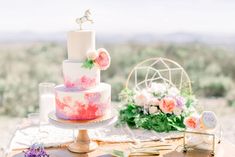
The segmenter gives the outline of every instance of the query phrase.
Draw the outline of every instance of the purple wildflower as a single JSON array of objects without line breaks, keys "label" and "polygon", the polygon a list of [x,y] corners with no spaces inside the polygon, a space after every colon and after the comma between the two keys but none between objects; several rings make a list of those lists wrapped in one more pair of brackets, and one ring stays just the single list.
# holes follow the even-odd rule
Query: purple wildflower
[{"label": "purple wildflower", "polygon": [[185,103],[185,98],[181,96],[178,96],[175,98],[177,103],[176,107],[179,108],[183,109],[182,108],[184,107]]},{"label": "purple wildflower", "polygon": [[24,156],[27,157],[49,157],[49,154],[47,154],[42,144],[38,144],[37,143],[33,144],[27,151],[24,151]]}]

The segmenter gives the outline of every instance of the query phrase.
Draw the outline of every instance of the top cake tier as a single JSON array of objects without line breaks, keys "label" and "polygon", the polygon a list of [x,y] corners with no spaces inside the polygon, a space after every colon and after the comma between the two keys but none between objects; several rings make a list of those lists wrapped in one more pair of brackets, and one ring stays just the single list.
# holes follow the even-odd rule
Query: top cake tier
[{"label": "top cake tier", "polygon": [[82,61],[86,60],[86,52],[89,50],[95,50],[95,31],[91,30],[74,30],[68,32],[67,41],[68,56],[68,60],[79,61],[83,62]]}]

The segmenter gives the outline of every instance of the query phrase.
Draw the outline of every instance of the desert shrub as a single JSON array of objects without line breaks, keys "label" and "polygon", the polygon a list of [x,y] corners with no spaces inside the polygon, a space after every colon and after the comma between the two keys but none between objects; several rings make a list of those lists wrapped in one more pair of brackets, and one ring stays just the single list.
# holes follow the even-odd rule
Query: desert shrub
[{"label": "desert shrub", "polygon": [[210,97],[221,97],[226,96],[227,92],[229,91],[232,84],[232,82],[231,78],[223,76],[218,76],[220,77],[205,77],[200,80],[199,88],[201,89],[201,92],[203,96]]},{"label": "desert shrub", "polygon": [[234,87],[232,90],[228,92],[226,97],[227,103],[231,106],[235,107],[235,92]]},{"label": "desert shrub", "polygon": [[1,114],[2,113],[15,116],[24,116],[30,112],[34,112],[38,110],[38,84],[45,81],[58,83],[61,82],[61,62],[64,58],[65,53],[64,48],[57,44],[57,46],[52,45],[49,43],[35,43],[28,45],[22,45],[19,47],[15,45],[11,45],[10,47],[1,46],[0,49],[1,56],[0,59],[1,70],[0,71],[0,101],[2,104],[0,107]]}]

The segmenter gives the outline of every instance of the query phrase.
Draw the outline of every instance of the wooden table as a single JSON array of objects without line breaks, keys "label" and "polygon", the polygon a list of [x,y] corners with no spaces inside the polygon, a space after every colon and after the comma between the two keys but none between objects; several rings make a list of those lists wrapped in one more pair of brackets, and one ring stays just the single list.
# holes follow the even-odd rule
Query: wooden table
[{"label": "wooden table", "polygon": [[[109,143],[99,142],[99,147],[97,150],[87,154],[77,154],[69,152],[66,147],[57,148],[53,148],[47,149],[47,151],[50,155],[50,157],[112,157],[104,151],[107,150],[117,149],[116,150],[128,151],[129,145],[131,143]],[[172,146],[171,145],[172,150],[162,151],[160,153],[159,157],[209,157],[211,152],[207,151],[201,151],[197,150],[189,151],[186,154],[182,153],[182,147],[177,148],[177,151],[175,150],[177,146],[182,145],[182,139],[170,139],[172,140],[167,140],[164,142],[155,141],[153,142],[144,142],[147,144],[152,144],[156,145],[157,144],[171,144]],[[221,143],[216,146],[216,152],[215,157],[235,157],[235,145],[234,145],[227,141],[222,139]],[[22,150],[14,150],[10,155],[9,157],[22,157],[24,156],[22,152]]]}]

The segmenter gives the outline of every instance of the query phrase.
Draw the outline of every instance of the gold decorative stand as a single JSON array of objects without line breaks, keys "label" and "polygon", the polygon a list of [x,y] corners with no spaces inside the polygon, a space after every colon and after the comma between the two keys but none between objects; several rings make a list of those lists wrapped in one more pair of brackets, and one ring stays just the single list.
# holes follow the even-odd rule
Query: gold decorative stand
[{"label": "gold decorative stand", "polygon": [[92,120],[78,120],[74,121],[68,120],[63,120],[56,117],[55,112],[51,112],[48,116],[49,118],[49,122],[58,127],[68,129],[78,129],[79,131],[76,140],[74,140],[74,142],[68,146],[68,150],[75,153],[88,153],[95,150],[98,146],[97,143],[92,141],[89,136],[87,130],[90,129],[94,129],[110,125],[116,122],[117,120],[117,116],[115,115],[108,114],[102,117]]},{"label": "gold decorative stand", "polygon": [[[186,134],[192,134],[192,136],[195,135],[200,135],[210,137],[212,137],[212,148],[210,149],[211,151],[210,155],[213,156],[215,156],[215,151],[216,147],[215,149],[216,143],[216,139],[215,134],[209,133],[196,132],[190,131],[183,131],[184,136],[183,141],[183,151],[185,154],[188,150],[189,149],[200,149],[195,146],[191,146],[187,145],[186,141],[187,139]],[[218,139],[218,144],[220,143],[220,139]]]},{"label": "gold decorative stand", "polygon": [[95,150],[98,146],[96,142],[92,142],[89,137],[87,131],[88,130],[79,130],[79,131],[76,141],[68,146],[68,148],[71,152],[80,153],[87,153]]}]

